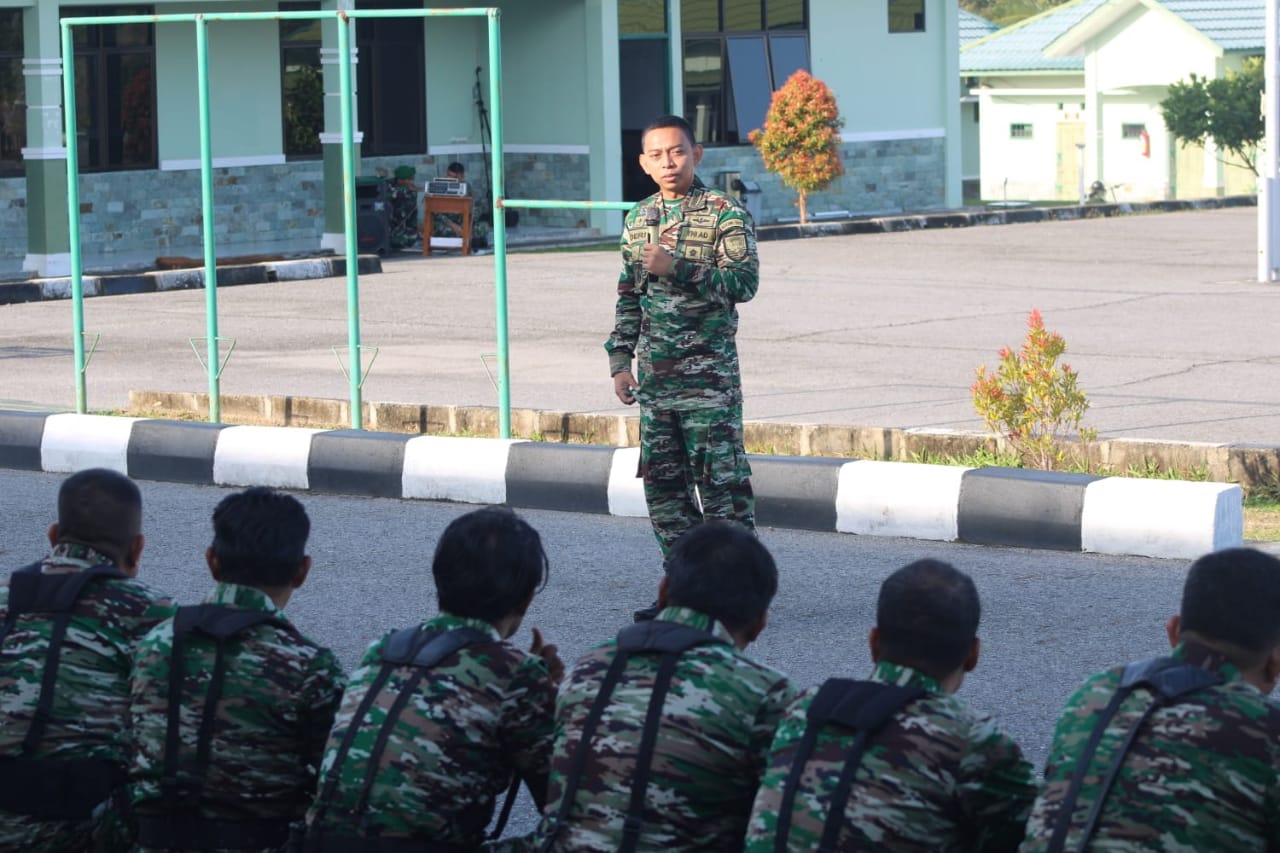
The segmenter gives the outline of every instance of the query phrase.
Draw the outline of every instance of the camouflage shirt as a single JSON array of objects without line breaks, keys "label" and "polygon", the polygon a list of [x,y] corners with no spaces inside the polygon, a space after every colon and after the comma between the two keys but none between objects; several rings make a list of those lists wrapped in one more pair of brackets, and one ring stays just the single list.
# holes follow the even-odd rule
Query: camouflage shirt
[{"label": "camouflage shirt", "polygon": [[[232,821],[302,817],[313,796],[317,769],[346,678],[332,653],[301,635],[269,623],[247,629],[226,642],[224,657],[225,672],[203,789],[180,803],[205,819]],[[130,707],[136,751],[130,769],[131,799],[138,814],[173,814],[175,810],[164,802],[162,787],[169,702],[170,663],[173,647],[173,620],[157,626],[140,642],[134,663]],[[183,674],[178,781],[189,784],[196,761],[198,736],[215,660],[215,640],[195,631],[183,638]],[[286,623],[288,619],[264,592],[247,586],[219,582],[204,603],[265,612]]]},{"label": "camouflage shirt", "polygon": [[[419,837],[439,842],[474,846],[480,841],[497,799],[516,771],[542,797],[549,764],[556,688],[542,659],[501,640],[495,628],[483,620],[458,618],[444,613],[424,624],[425,629],[442,632],[466,626],[486,633],[493,641],[467,646],[428,671],[393,727],[377,768],[369,768],[368,760],[391,705],[416,670],[411,666],[396,667],[368,712],[339,771],[339,783],[321,821],[319,800],[307,817],[311,827],[338,834],[363,834],[365,828],[383,835]],[[385,636],[371,645],[359,667],[353,672],[325,753],[320,782],[321,791],[352,719],[381,668]],[[364,818],[355,813],[368,771],[375,773]]]},{"label": "camouflage shirt", "polygon": [[[936,680],[916,670],[882,661],[874,669],[870,681],[923,689],[928,693],[905,706],[873,737],[861,760],[848,801],[842,805],[845,820],[837,849],[903,851],[1011,850],[1017,847],[1035,791],[1032,770],[1016,744],[998,730],[994,722],[944,691]],[[854,735],[830,724],[822,729],[798,787],[787,849],[801,852],[819,848],[832,797]],[[807,713],[817,689],[809,691],[788,709],[771,750],[769,767],[756,799],[746,849],[754,853],[772,852],[784,785],[805,730]]]},{"label": "camouflage shirt", "polygon": [[[633,356],[638,360],[636,398],[641,404],[674,411],[724,407],[742,402],[735,336],[738,322],[736,305],[754,298],[758,285],[758,263],[754,230],[750,215],[733,198],[707,188],[695,179],[686,198],[665,202],[658,193],[641,202],[627,214],[621,241],[623,268],[617,287],[615,329],[606,343],[611,375],[630,368]],[[640,264],[641,252],[648,239],[645,211],[662,205],[659,242],[675,255],[671,274],[650,283]]]},{"label": "camouflage shirt", "polygon": [[[751,806],[777,723],[796,694],[787,678],[736,649],[728,632],[705,615],[689,609],[668,606],[656,619],[711,631],[726,643],[694,647],[679,658],[665,703],[652,764],[638,850],[740,850]],[[631,781],[659,656],[638,654],[629,660],[597,727],[572,808],[555,835],[555,850],[610,851],[618,849],[629,802]],[[555,749],[546,815],[553,816],[560,810],[566,778],[589,711],[616,652],[616,639],[595,648],[575,664],[562,686],[557,709]],[[538,832],[542,838],[552,831],[554,818],[547,818]]]},{"label": "camouflage shirt", "polygon": [[[125,765],[128,751],[127,716],[130,664],[135,645],[144,634],[173,613],[172,603],[134,578],[92,581],[83,591],[67,627],[55,683],[52,716],[33,758],[101,759]],[[18,757],[30,726],[40,689],[53,621],[42,613],[21,615],[0,649],[0,757]],[[83,848],[92,827],[89,822],[46,821],[0,812],[0,849],[52,851]],[[99,565],[114,565],[110,558],[83,545],[61,544],[42,562],[41,571],[49,574],[81,571]],[[0,624],[8,615],[8,582],[0,587]]]},{"label": "camouflage shirt", "polygon": [[[1153,712],[1128,753],[1100,817],[1090,849],[1112,851],[1176,850],[1181,851],[1259,851],[1280,849],[1280,705],[1240,678],[1240,672],[1218,653],[1196,642],[1183,642],[1171,656],[1221,674],[1225,683],[1201,689]],[[1071,697],[1058,721],[1046,766],[1044,787],[1033,808],[1022,850],[1045,851],[1078,758],[1099,716],[1118,687],[1124,667],[1116,667],[1091,678]],[[1148,690],[1137,689],[1123,701],[1100,743],[1078,797],[1065,845],[1073,850],[1113,754],[1152,696]]]}]

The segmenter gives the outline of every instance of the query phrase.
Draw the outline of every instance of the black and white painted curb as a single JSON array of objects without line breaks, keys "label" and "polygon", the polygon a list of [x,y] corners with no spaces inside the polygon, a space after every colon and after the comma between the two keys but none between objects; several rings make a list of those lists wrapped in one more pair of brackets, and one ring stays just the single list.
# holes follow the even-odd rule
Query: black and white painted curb
[{"label": "black and white painted curb", "polygon": [[[327,493],[509,505],[513,507],[643,517],[647,514],[637,469],[639,449],[495,439],[408,435],[360,431],[224,425],[107,416],[0,411],[0,468],[61,472],[106,466],[137,479],[226,486],[259,485]],[[762,526],[981,544],[1188,559],[1243,543],[1242,490],[1231,484],[1105,477],[1003,468],[973,468],[894,462],[770,456],[751,456],[758,522]]]}]

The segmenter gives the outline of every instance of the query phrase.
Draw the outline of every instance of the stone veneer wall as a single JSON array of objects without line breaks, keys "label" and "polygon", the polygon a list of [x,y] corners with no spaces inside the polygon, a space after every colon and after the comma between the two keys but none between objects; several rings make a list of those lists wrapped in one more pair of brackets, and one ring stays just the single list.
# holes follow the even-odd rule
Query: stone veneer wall
[{"label": "stone veneer wall", "polygon": [[[201,235],[200,173],[196,170],[166,171],[152,170],[83,174],[80,179],[82,248],[86,258],[105,263],[119,253],[187,254],[199,251]],[[318,246],[324,223],[323,168],[319,159],[274,165],[214,169],[215,233],[219,248],[234,252],[236,244],[286,243]],[[588,199],[589,191],[588,155],[506,154],[507,194],[513,198]],[[0,260],[20,263],[27,253],[27,232],[25,178],[0,178]],[[389,174],[401,164],[414,165],[419,184],[444,173],[450,161],[460,160],[473,181],[481,177],[475,191],[482,191],[488,180],[480,154],[455,156],[413,156],[364,158],[360,173],[372,175],[382,168]],[[585,211],[520,211],[520,224],[573,228],[585,215]]]},{"label": "stone veneer wall", "polygon": [[[923,211],[943,207],[945,198],[944,143],[942,137],[842,143],[840,150],[846,173],[825,190],[808,196],[807,206],[810,217],[828,211],[843,210],[854,216]],[[707,147],[697,173],[706,184],[723,189],[722,171],[738,171],[744,179],[760,184],[758,224],[771,224],[783,221],[798,221],[795,192],[783,184],[780,177],[766,170],[756,148],[749,146]]]}]

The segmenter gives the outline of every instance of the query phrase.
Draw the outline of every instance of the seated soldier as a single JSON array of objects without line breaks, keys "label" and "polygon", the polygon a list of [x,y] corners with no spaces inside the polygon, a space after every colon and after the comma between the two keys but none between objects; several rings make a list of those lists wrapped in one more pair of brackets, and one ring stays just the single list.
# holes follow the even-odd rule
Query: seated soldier
[{"label": "seated soldier", "polygon": [[518,630],[537,591],[547,582],[548,564],[538,533],[511,510],[497,506],[469,512],[450,523],[437,544],[432,567],[441,614],[419,626],[392,632],[372,644],[351,679],[326,749],[317,798],[308,814],[305,850],[370,850],[472,850],[482,842],[498,795],[506,788],[510,799],[522,779],[539,808],[545,801],[556,687],[564,671],[554,646],[545,644],[535,627],[530,653],[507,642]]},{"label": "seated soldier", "polygon": [[311,522],[296,498],[261,487],[224,497],[212,514],[213,538],[204,555],[216,586],[202,605],[178,608],[174,618],[153,629],[139,644],[134,663],[130,707],[136,751],[130,769],[131,794],[140,850],[280,849],[288,842],[290,823],[302,819],[314,793],[318,766],[345,680],[333,653],[302,636],[281,611],[307,577],[312,562],[305,552]]},{"label": "seated soldier", "polygon": [[1280,704],[1270,696],[1280,677],[1280,560],[1258,551],[1239,548],[1210,553],[1194,562],[1185,581],[1179,615],[1170,618],[1167,629],[1172,655],[1109,669],[1089,679],[1068,701],[1058,721],[1046,766],[1044,785],[1032,809],[1023,851],[1084,850],[1133,851],[1146,850],[1227,851],[1280,850]]},{"label": "seated soldier", "polygon": [[[472,192],[473,205],[472,224],[472,249],[484,248],[487,244],[487,238],[490,231],[489,221],[491,217],[491,211],[483,207],[481,199]],[[449,214],[443,213],[432,215],[432,237],[462,238],[464,234],[463,227],[463,217],[459,214]],[[465,180],[465,172],[463,164],[455,161],[448,165],[446,175],[447,179],[461,182]]]},{"label": "seated soldier", "polygon": [[566,680],[557,703],[557,730],[549,803],[537,837],[542,850],[604,851],[625,850],[740,850],[752,803],[776,724],[795,694],[787,678],[743,653],[765,628],[768,608],[777,588],[777,568],[767,549],[745,528],[733,522],[711,521],[691,529],[673,544],[659,589],[657,619],[630,626],[580,659]]},{"label": "seated soldier", "polygon": [[971,579],[947,563],[925,559],[896,570],[882,585],[869,644],[875,668],[868,681],[830,679],[819,689],[807,692],[789,708],[772,746],[769,768],[755,802],[747,846],[748,851],[794,850],[1009,851],[1016,850],[1035,791],[1031,768],[1014,742],[1000,732],[990,718],[974,711],[952,696],[979,661],[979,597]]},{"label": "seated soldier", "polygon": [[134,482],[112,470],[91,468],[65,479],[58,493],[58,520],[47,532],[53,551],[44,560],[15,572],[0,592],[0,850],[58,851],[87,850],[95,833],[103,845],[120,841],[129,740],[126,728],[130,661],[137,640],[174,611],[170,602],[136,579],[143,546],[141,494]]}]

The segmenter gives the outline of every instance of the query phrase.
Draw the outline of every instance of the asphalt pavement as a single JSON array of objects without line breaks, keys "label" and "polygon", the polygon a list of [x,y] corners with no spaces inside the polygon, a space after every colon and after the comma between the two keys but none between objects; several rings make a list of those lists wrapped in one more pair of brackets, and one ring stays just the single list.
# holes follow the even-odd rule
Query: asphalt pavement
[{"label": "asphalt pavement", "polygon": [[[968,392],[978,365],[994,365],[999,348],[1020,345],[1032,307],[1068,340],[1067,356],[1092,404],[1085,423],[1107,436],[1272,444],[1280,434],[1280,385],[1270,380],[1280,354],[1276,325],[1278,286],[1256,283],[1256,209],[1237,208],[1082,220],[762,242],[760,296],[741,307],[740,343],[747,420],[936,429],[981,429]],[[366,401],[494,406],[497,396],[486,369],[495,351],[495,258],[403,255],[386,260],[383,273],[360,279],[362,343],[378,353],[363,390]],[[625,411],[612,397],[602,343],[612,326],[616,251],[515,254],[508,261],[512,406],[523,408],[616,413]],[[236,342],[222,379],[223,393],[349,397],[342,369],[347,332],[345,279],[322,279],[219,289],[220,334]],[[205,335],[204,293],[186,291],[96,298],[85,303],[86,329],[101,340],[87,372],[91,410],[122,408],[130,390],[204,391],[208,381],[188,339]],[[70,302],[0,305],[0,407],[71,408],[75,404]]]}]

